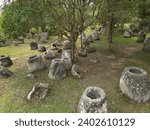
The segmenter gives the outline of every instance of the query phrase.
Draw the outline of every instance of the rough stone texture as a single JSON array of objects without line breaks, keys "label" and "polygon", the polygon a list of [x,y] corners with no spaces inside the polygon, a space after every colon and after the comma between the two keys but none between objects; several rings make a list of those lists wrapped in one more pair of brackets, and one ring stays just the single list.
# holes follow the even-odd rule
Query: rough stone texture
[{"label": "rough stone texture", "polygon": [[0,40],[0,47],[4,47],[9,45],[7,41],[5,40]]},{"label": "rough stone texture", "polygon": [[120,80],[120,88],[123,93],[127,96],[134,101],[138,103],[143,103],[150,99],[150,83],[149,81],[147,72],[141,68],[133,67],[127,67],[123,72],[121,77]]},{"label": "rough stone texture", "polygon": [[46,67],[44,62],[41,56],[39,55],[34,55],[30,57],[29,56],[27,64],[28,66],[29,72],[33,72],[41,70],[44,70]]},{"label": "rough stone texture", "polygon": [[57,44],[54,42],[53,44],[52,42],[50,49],[53,50],[58,50]]},{"label": "rough stone texture", "polygon": [[20,44],[23,44],[24,42],[24,41],[23,37],[19,37],[21,38],[17,38],[14,42],[15,47],[16,46]]},{"label": "rough stone texture", "polygon": [[138,31],[140,31],[136,28],[135,28],[131,30],[131,35],[135,37],[139,36],[138,35]]},{"label": "rough stone texture", "polygon": [[64,44],[64,48],[62,49],[67,50],[72,48],[71,44],[72,46],[72,43],[68,40],[66,40],[62,43]]},{"label": "rough stone texture", "polygon": [[30,45],[31,50],[37,50],[38,48],[38,44],[35,42],[31,42]]},{"label": "rough stone texture", "polygon": [[107,33],[107,27],[102,27],[100,32],[102,35],[106,35]]},{"label": "rough stone texture", "polygon": [[37,77],[32,74],[29,74],[25,76],[26,79],[31,80],[35,80],[36,78]]},{"label": "rough stone texture", "polygon": [[72,56],[72,50],[70,49],[68,50],[64,50],[63,49],[62,54],[61,58],[63,59],[66,58],[70,58],[71,60]]},{"label": "rough stone texture", "polygon": [[55,80],[60,80],[66,77],[67,72],[66,69],[65,65],[61,59],[53,59],[51,63],[50,70],[49,71],[49,75],[48,75],[50,79]]},{"label": "rough stone texture", "polygon": [[49,84],[41,83],[36,83],[32,88],[32,89],[27,96],[27,98],[29,101],[33,98],[35,97],[33,96],[37,96],[37,98],[41,100],[45,98],[48,92],[51,88],[50,88]]},{"label": "rough stone texture", "polygon": [[59,40],[54,41],[54,44],[58,46],[62,46],[62,42],[58,39]]},{"label": "rough stone texture", "polygon": [[112,55],[106,57],[110,60],[116,60],[116,56]]},{"label": "rough stone texture", "polygon": [[87,35],[86,38],[86,42],[89,43],[93,42],[93,34],[91,35]]},{"label": "rough stone texture", "polygon": [[146,33],[144,32],[139,32],[138,35],[137,42],[139,43],[143,43],[146,37]]},{"label": "rough stone texture", "polygon": [[0,66],[0,78],[8,78],[12,76],[13,74],[11,71],[5,68]]},{"label": "rough stone texture", "polygon": [[82,46],[85,47],[89,45],[92,40],[93,43],[92,36],[84,36],[84,38],[83,36],[81,40],[82,42]]},{"label": "rough stone texture", "polygon": [[87,55],[86,50],[82,49],[81,48],[78,52],[78,56],[83,57],[87,57]]},{"label": "rough stone texture", "polygon": [[48,41],[48,32],[44,32],[39,35],[39,40],[43,43],[47,43]]},{"label": "rough stone texture", "polygon": [[39,45],[38,46],[38,51],[43,52],[47,51],[46,50],[45,46]]},{"label": "rough stone texture", "polygon": [[56,53],[51,51],[47,51],[45,52],[44,53],[44,59],[48,60],[56,58]]},{"label": "rough stone texture", "polygon": [[79,102],[77,112],[82,113],[106,113],[107,111],[107,102],[106,95],[103,89],[93,86],[89,86],[91,87],[86,88],[86,90],[84,91],[82,96]]},{"label": "rough stone texture", "polygon": [[95,40],[100,40],[99,34],[98,31],[95,30],[92,34],[92,38],[95,42]]},{"label": "rough stone texture", "polygon": [[131,38],[131,33],[128,29],[128,32],[127,29],[124,33],[124,38]]},{"label": "rough stone texture", "polygon": [[144,50],[150,52],[150,37],[147,37],[144,42]]},{"label": "rough stone texture", "polygon": [[0,58],[0,65],[4,67],[8,67],[12,65],[13,63],[11,59],[8,55],[1,55]]},{"label": "rough stone texture", "polygon": [[71,70],[72,65],[72,61],[71,58],[67,58],[66,57],[62,58],[62,60],[66,68],[66,70]]},{"label": "rough stone texture", "polygon": [[73,76],[74,77],[80,79],[82,76],[82,71],[78,65],[74,64],[71,69],[71,73]]},{"label": "rough stone texture", "polygon": [[91,46],[86,46],[88,47],[85,47],[86,52],[88,53],[92,53],[96,52],[96,49],[95,48]]}]

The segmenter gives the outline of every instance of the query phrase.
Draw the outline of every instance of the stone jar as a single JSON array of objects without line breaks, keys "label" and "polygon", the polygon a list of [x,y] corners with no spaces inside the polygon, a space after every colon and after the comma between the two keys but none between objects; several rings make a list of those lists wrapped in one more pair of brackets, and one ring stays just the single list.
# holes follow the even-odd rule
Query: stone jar
[{"label": "stone jar", "polygon": [[142,43],[143,43],[146,37],[146,33],[144,32],[139,32],[138,35],[137,41],[135,42]]},{"label": "stone jar", "polygon": [[131,32],[129,31],[125,31],[124,34],[124,38],[131,38]]},{"label": "stone jar", "polygon": [[150,98],[150,84],[147,72],[141,68],[135,67],[127,67],[122,73],[120,80],[120,84],[119,85],[122,92],[124,94],[128,97],[134,101],[138,103],[143,103],[149,100]]},{"label": "stone jar", "polygon": [[30,72],[35,72],[40,70],[44,70],[46,67],[44,62],[41,56],[39,55],[32,55],[34,56],[30,56],[28,59],[27,63],[29,71]]},{"label": "stone jar", "polygon": [[102,89],[98,87],[91,86],[87,88],[86,89],[83,93],[83,94],[79,102],[77,111],[80,113],[106,113],[107,111],[107,102],[106,95],[103,89]]},{"label": "stone jar", "polygon": [[41,52],[45,52],[46,51],[46,47],[41,45],[38,45],[38,51]]},{"label": "stone jar", "polygon": [[53,59],[51,63],[50,70],[49,71],[49,75],[48,75],[50,79],[55,80],[60,80],[66,77],[67,73],[66,68],[64,62],[60,59]]},{"label": "stone jar", "polygon": [[0,65],[4,67],[8,67],[12,65],[13,63],[11,59],[8,55],[1,55],[0,58]]},{"label": "stone jar", "polygon": [[38,44],[35,42],[31,42],[30,45],[30,49],[33,50],[37,50],[38,48]]},{"label": "stone jar", "polygon": [[150,37],[147,37],[144,42],[144,51],[150,52]]}]

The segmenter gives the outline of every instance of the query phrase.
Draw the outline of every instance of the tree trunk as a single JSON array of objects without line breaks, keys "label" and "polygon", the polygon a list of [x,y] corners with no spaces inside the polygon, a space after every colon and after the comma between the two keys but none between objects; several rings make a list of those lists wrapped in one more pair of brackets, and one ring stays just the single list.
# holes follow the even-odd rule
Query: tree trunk
[{"label": "tree trunk", "polygon": [[109,49],[111,49],[112,40],[113,28],[113,21],[112,16],[108,21],[108,39]]},{"label": "tree trunk", "polygon": [[77,48],[76,43],[78,36],[78,34],[73,33],[72,35],[71,33],[71,37],[72,47],[72,59],[74,60],[77,56]]}]

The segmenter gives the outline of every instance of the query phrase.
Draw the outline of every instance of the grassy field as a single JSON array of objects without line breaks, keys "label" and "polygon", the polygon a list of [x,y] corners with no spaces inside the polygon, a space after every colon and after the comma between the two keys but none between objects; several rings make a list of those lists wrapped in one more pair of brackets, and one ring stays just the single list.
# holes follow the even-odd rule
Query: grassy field
[{"label": "grassy field", "polygon": [[[13,71],[14,75],[8,79],[0,79],[0,112],[49,112],[47,113],[56,112],[76,112],[78,103],[81,96],[86,87],[93,85],[100,87],[104,89],[107,95],[108,107],[108,112],[150,112],[150,101],[143,104],[138,104],[133,102],[129,99],[123,95],[119,89],[119,81],[121,74],[125,67],[130,66],[134,66],[141,67],[147,71],[150,75],[150,54],[143,51],[142,48],[143,45],[135,43],[136,38],[135,37],[127,39],[123,38],[124,37],[115,33],[113,40],[112,50],[110,51],[108,50],[108,46],[106,43],[106,37],[102,37],[100,41],[97,41],[91,44],[97,48],[97,53],[89,54],[87,58],[79,58],[78,65],[82,67],[86,72],[82,79],[74,79],[69,72],[67,76],[64,80],[58,81],[53,81],[48,78],[48,74],[50,63],[50,61],[46,61],[47,69],[37,73],[33,74],[37,76],[37,80],[28,80],[24,77],[29,74],[26,62],[29,55],[36,54],[44,55],[37,51],[31,51],[29,45],[29,41],[26,41],[26,43],[16,47],[12,45],[4,48],[0,48],[0,55],[7,54],[12,58],[18,58],[12,62],[14,63],[9,69]],[[26,100],[26,96],[36,82],[49,83],[52,87],[51,91],[50,91],[45,99],[41,101],[35,100],[30,101],[30,102]],[[115,59],[110,59],[107,57],[111,55],[115,56]],[[98,60],[98,63],[91,63],[90,60]],[[45,45],[49,46],[50,42]]]}]

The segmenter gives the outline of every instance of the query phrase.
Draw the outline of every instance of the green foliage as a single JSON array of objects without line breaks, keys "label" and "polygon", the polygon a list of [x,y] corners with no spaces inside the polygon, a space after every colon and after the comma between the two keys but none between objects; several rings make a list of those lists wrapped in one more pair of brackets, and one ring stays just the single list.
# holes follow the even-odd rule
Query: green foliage
[{"label": "green foliage", "polygon": [[28,19],[28,14],[27,16],[28,12],[29,14],[30,8],[26,6],[24,6],[24,1],[18,0],[14,2],[11,3],[13,4],[7,5],[5,6],[3,11],[2,14],[2,25],[3,31],[6,36],[10,38],[10,37],[17,38],[19,36],[25,36],[25,35],[29,28],[28,21],[27,23]]},{"label": "green foliage", "polygon": [[0,39],[4,39],[5,38],[2,27],[1,24],[2,26],[2,15],[0,13]]}]

